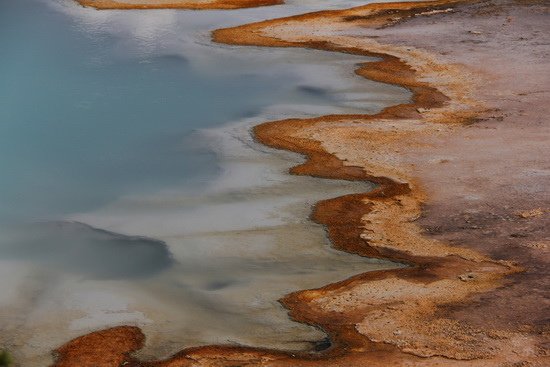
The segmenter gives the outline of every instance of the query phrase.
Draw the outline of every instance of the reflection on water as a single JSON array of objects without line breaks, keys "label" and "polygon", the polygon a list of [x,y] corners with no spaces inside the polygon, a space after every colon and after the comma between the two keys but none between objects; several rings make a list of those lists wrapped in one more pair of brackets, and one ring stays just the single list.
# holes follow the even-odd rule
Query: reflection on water
[{"label": "reflection on water", "polygon": [[[123,324],[141,325],[148,337],[144,357],[165,356],[187,346],[215,343],[233,343],[289,349],[309,347],[323,341],[323,333],[312,327],[291,322],[277,300],[290,291],[321,286],[364,271],[399,266],[392,263],[361,258],[330,249],[323,228],[307,220],[312,204],[322,199],[370,189],[370,184],[332,181],[286,175],[289,165],[301,162],[299,156],[270,150],[254,142],[249,133],[250,126],[269,119],[345,112],[376,111],[386,104],[404,102],[409,94],[399,88],[358,80],[353,73],[353,65],[365,59],[314,51],[238,48],[210,44],[208,32],[214,28],[265,18],[265,8],[234,12],[100,12],[75,6],[70,0],[0,0],[0,169],[0,343],[9,347],[25,367],[48,365],[50,350],[71,338],[96,329]],[[270,10],[270,17],[308,11],[293,4]]]},{"label": "reflection on water", "polygon": [[113,279],[151,276],[169,267],[173,263],[165,242],[144,237],[126,236],[94,228],[78,222],[46,222],[36,223],[19,228],[4,229],[0,242],[0,249],[2,253],[2,258],[32,261],[59,271],[80,274],[93,278]]}]

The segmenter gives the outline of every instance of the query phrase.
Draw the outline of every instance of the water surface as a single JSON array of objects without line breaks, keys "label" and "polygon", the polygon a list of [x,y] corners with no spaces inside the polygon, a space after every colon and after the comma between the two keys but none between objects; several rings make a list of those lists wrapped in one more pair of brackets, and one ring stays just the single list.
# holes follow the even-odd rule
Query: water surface
[{"label": "water surface", "polygon": [[[40,219],[100,206],[123,193],[144,191],[164,185],[176,186],[198,184],[212,177],[216,171],[216,161],[210,152],[195,149],[193,141],[185,138],[191,131],[229,121],[258,110],[281,92],[281,81],[258,75],[230,75],[211,77],[195,72],[183,54],[137,54],[115,35],[99,31],[89,33],[72,19],[36,0],[2,1],[0,5],[0,45],[3,51],[0,63],[0,165],[2,169],[0,219]],[[318,98],[303,92],[304,97]]]}]

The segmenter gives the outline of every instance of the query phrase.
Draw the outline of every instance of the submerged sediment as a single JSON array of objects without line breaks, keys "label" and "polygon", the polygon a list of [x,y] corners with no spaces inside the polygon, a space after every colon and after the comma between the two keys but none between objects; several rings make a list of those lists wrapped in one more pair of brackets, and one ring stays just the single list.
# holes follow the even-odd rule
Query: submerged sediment
[{"label": "submerged sediment", "polygon": [[[515,296],[530,293],[529,279],[524,274],[528,263],[514,260],[514,250],[495,255],[491,242],[479,243],[480,236],[463,227],[462,243],[452,243],[428,234],[419,223],[424,207],[432,205],[431,200],[452,189],[418,175],[429,167],[438,173],[447,158],[439,158],[435,142],[450,136],[460,137],[464,129],[494,113],[496,104],[501,103],[501,112],[507,107],[501,100],[486,98],[479,91],[490,77],[464,63],[451,62],[429,50],[382,41],[386,27],[406,28],[406,21],[427,17],[467,16],[508,18],[507,12],[528,17],[534,10],[548,15],[547,6],[538,2],[506,2],[509,9],[488,1],[443,1],[373,4],[347,10],[319,12],[219,30],[214,33],[214,40],[228,44],[276,47],[302,47],[379,57],[380,61],[363,64],[356,71],[360,76],[409,88],[413,94],[412,102],[390,107],[374,115],[335,115],[268,122],[254,128],[255,138],[268,146],[300,153],[307,157],[306,162],[293,168],[290,173],[332,179],[375,182],[379,186],[369,193],[348,195],[316,203],[311,219],[325,226],[332,245],[337,249],[364,256],[388,259],[409,264],[407,268],[365,273],[321,288],[291,293],[281,300],[294,320],[318,326],[329,335],[331,344],[327,349],[299,353],[230,346],[210,346],[186,349],[165,361],[145,362],[132,358],[129,353],[139,348],[143,335],[133,327],[121,327],[95,333],[76,339],[59,349],[56,366],[87,366],[95,355],[111,355],[95,365],[112,366],[193,366],[267,365],[272,366],[384,366],[393,365],[462,366],[543,365],[546,352],[544,341],[548,329],[534,327],[542,315],[534,310],[523,326],[514,325],[512,321],[491,322],[486,309],[473,306],[472,299],[485,294],[497,298],[499,290],[515,285]],[[544,264],[548,256],[533,247],[531,255]],[[530,205],[540,205],[540,195],[534,193]],[[500,313],[504,307],[497,302],[491,313]],[[423,159],[411,157],[413,151],[423,151]],[[478,185],[481,193],[493,188],[482,183]],[[463,38],[477,37],[480,31],[474,30]],[[425,154],[438,159],[437,164],[425,158]],[[544,243],[542,229],[536,243]],[[500,15],[492,14],[497,6]],[[515,226],[511,218],[506,225]],[[458,168],[456,174],[467,172]]]}]

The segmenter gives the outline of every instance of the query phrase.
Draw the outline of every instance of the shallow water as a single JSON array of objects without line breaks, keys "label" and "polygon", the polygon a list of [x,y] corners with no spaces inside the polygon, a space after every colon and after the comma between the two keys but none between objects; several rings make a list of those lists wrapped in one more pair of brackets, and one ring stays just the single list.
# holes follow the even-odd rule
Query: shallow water
[{"label": "shallow water", "polygon": [[[277,118],[357,111],[374,112],[386,105],[408,100],[407,91],[362,80],[353,75],[353,65],[363,59],[315,51],[229,47],[209,43],[209,30],[266,18],[265,9],[251,9],[241,12],[200,12],[162,11],[100,12],[81,8],[68,1],[29,0],[17,1],[0,0],[0,146],[0,224],[3,229],[0,236],[0,329],[0,343],[7,345],[25,366],[46,366],[49,350],[71,338],[95,329],[122,324],[138,324],[148,336],[144,357],[168,356],[182,347],[210,343],[234,343],[291,349],[310,347],[324,337],[319,330],[291,322],[276,300],[290,291],[320,286],[365,271],[391,267],[396,265],[335,252],[328,246],[323,229],[307,220],[312,204],[319,200],[371,188],[366,184],[287,176],[286,170],[302,158],[292,154],[274,151],[257,144],[249,135],[251,125]],[[269,17],[308,11],[309,2],[270,9]]]}]

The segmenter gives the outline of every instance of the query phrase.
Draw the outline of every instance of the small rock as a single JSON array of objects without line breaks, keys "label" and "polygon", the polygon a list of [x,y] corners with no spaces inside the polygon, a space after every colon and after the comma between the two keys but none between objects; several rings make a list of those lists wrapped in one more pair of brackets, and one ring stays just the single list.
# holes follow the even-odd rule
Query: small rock
[{"label": "small rock", "polygon": [[476,278],[475,274],[471,273],[467,273],[465,274],[459,275],[458,277],[460,280],[465,282],[474,280]]},{"label": "small rock", "polygon": [[538,217],[543,215],[544,214],[544,210],[541,208],[537,208],[535,209],[523,211],[518,213],[518,216],[525,219],[530,218]]}]

